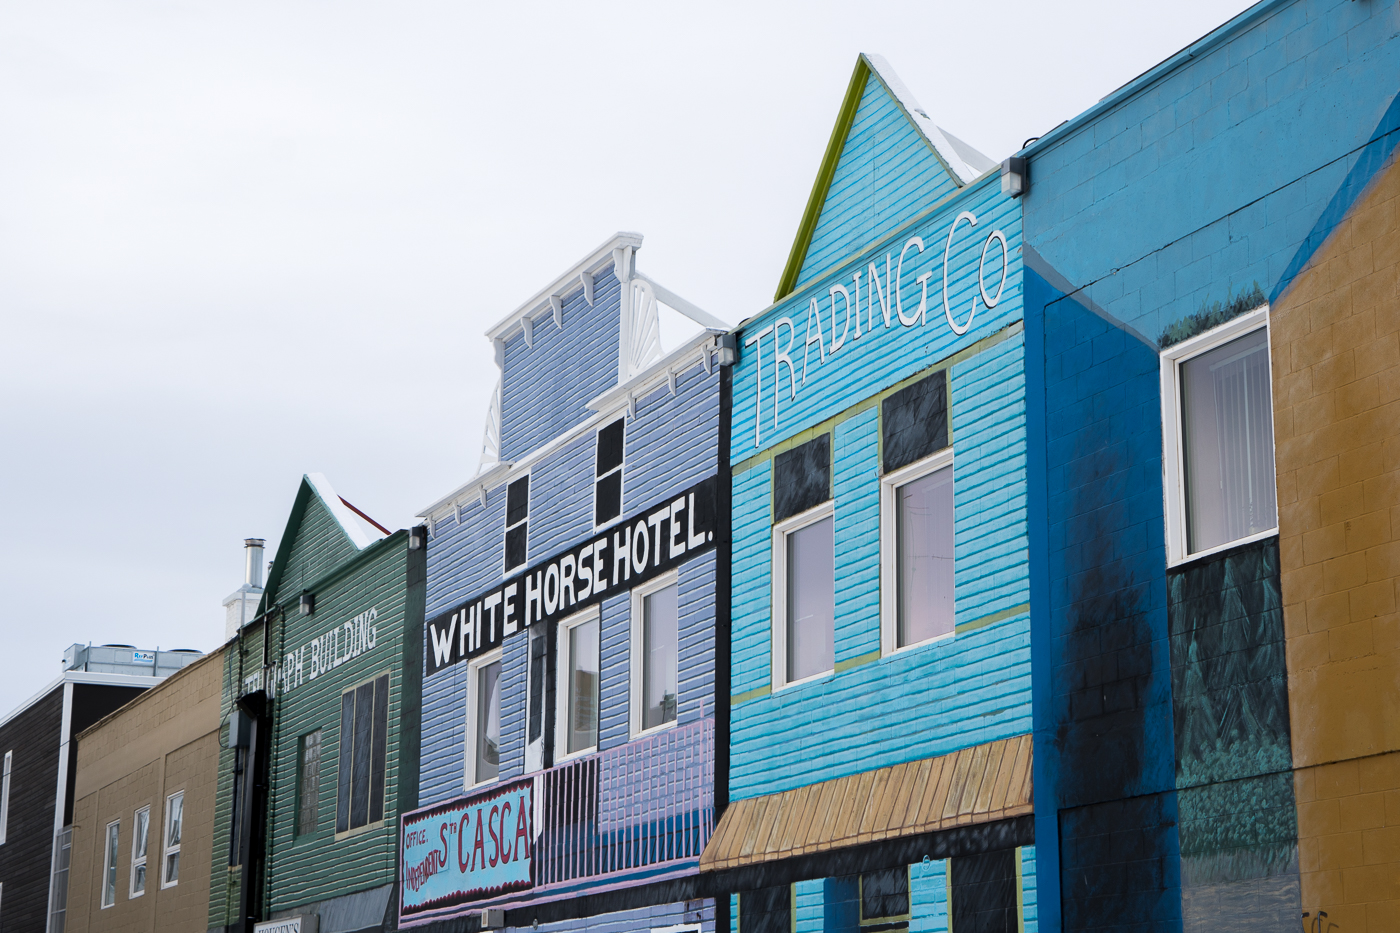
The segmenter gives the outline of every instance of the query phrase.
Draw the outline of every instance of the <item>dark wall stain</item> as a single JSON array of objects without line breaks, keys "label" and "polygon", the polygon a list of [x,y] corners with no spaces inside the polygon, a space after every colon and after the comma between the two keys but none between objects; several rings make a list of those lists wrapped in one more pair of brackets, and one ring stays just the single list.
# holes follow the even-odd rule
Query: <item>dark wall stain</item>
[{"label": "dark wall stain", "polygon": [[1061,908],[1064,931],[1110,930],[1126,933],[1179,929],[1181,914],[1179,863],[1175,857],[1176,797],[1174,791],[1065,810],[1060,812]]}]

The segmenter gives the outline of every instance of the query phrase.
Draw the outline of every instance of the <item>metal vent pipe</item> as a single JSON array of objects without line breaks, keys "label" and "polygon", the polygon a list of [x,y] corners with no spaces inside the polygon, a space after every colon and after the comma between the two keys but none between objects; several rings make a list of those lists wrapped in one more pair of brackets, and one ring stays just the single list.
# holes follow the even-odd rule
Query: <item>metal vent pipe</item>
[{"label": "metal vent pipe", "polygon": [[263,555],[265,539],[255,538],[245,539],[245,583],[252,587],[261,588],[263,584]]}]

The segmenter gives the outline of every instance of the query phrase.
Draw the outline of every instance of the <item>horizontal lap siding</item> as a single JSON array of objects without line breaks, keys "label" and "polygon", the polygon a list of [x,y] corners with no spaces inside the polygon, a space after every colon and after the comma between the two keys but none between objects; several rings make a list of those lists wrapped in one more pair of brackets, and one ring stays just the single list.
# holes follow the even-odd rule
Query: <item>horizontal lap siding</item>
[{"label": "horizontal lap siding", "polygon": [[296,532],[296,544],[279,581],[277,599],[285,599],[287,593],[297,593],[308,587],[340,564],[358,554],[359,550],[348,538],[344,529],[326,507],[319,495],[310,495],[301,522]]},{"label": "horizontal lap siding", "polygon": [[[804,288],[746,326],[740,336],[741,359],[734,370],[732,461],[737,464],[897,383],[1022,319],[1021,224],[1017,205],[986,184],[949,207],[949,213],[921,220],[895,241]],[[925,322],[907,327],[899,323],[891,298],[891,326],[886,328],[877,298],[874,330],[862,323],[862,337],[854,338],[854,325],[838,352],[830,352],[831,324],[830,286],[840,284],[852,291],[856,272],[861,273],[862,322],[869,299],[868,263],[876,262],[885,288],[887,254],[896,266],[901,248],[915,234],[925,242],[925,252],[909,249],[901,282],[906,317],[918,311],[921,292],[916,276],[930,272]],[[1003,231],[1009,250],[1006,286],[994,309],[987,309],[980,301],[967,334],[957,337],[948,326],[942,304],[943,252],[955,214],[965,208],[979,218],[975,229],[962,220],[948,264],[948,297],[960,326],[967,323],[969,303],[979,294],[978,273],[984,240],[993,228]],[[781,397],[776,416],[774,410],[775,338],[771,333],[762,339],[761,352],[749,341],[784,316],[793,322],[790,349],[788,325],[781,326],[782,346],[791,355],[796,376],[796,399],[793,395],[786,366],[781,369]],[[823,361],[815,341],[807,346],[811,298],[817,298],[828,353]],[[990,295],[996,301],[1001,249],[995,242],[989,247],[985,278]],[[762,419],[756,424],[759,384],[754,370],[762,357]]]},{"label": "horizontal lap siding", "polygon": [[[718,466],[719,372],[706,373],[698,364],[678,376],[675,396],[666,384],[636,402],[636,419],[628,419],[625,430],[624,515],[669,497],[716,473]],[[438,521],[428,556],[428,618],[443,613],[501,581],[505,484],[490,491],[484,508],[474,496],[463,504],[461,525],[453,513]],[[530,472],[529,563],[543,561],[597,534],[593,525],[596,431],[586,430],[534,464]],[[424,678],[420,806],[428,806],[462,794],[468,666],[459,664]],[[680,720],[688,721],[702,708],[714,715],[714,557],[712,552],[680,566]],[[629,742],[631,606],[630,591],[623,590],[600,603],[600,747],[605,749]],[[502,779],[523,771],[526,721],[526,639],[522,633],[505,641],[502,672]],[[536,348],[542,347],[543,334],[555,328],[551,320],[536,325]],[[569,353],[584,357],[597,351],[586,346]],[[615,379],[615,352],[608,359]],[[536,447],[555,438],[542,437]]]},{"label": "horizontal lap siding", "polygon": [[732,536],[733,556],[731,607],[733,623],[732,646],[732,690],[735,696],[770,685],[771,615],[771,464],[764,462],[733,478]]},{"label": "horizontal lap siding", "polygon": [[514,460],[534,450],[590,417],[585,403],[617,383],[620,316],[620,288],[610,269],[596,276],[595,304],[589,307],[581,290],[567,297],[562,310],[562,330],[548,313],[534,320],[532,346],[527,346],[522,333],[505,341],[501,405],[501,459]]},{"label": "horizontal lap siding", "polygon": [[957,187],[919,130],[914,126],[873,72],[868,80],[833,178],[798,279],[801,288],[828,268],[868,245],[878,233],[886,232],[901,217],[910,217],[954,191]]},{"label": "horizontal lap siding", "polygon": [[[392,882],[395,870],[400,736],[398,726],[406,704],[418,703],[418,697],[404,697],[403,665],[406,552],[403,546],[391,548],[318,594],[316,613],[309,616],[290,614],[285,617],[285,641],[272,647],[282,655],[373,607],[377,610],[375,647],[312,680],[304,673],[303,682],[274,700],[277,716],[270,776],[272,824],[268,847],[267,881],[272,910],[280,910]],[[342,692],[387,672],[390,678],[383,825],[336,840],[335,831]],[[300,738],[319,728],[323,731],[319,794],[318,830],[310,837],[296,838]]]},{"label": "horizontal lap siding", "polygon": [[837,570],[835,656],[838,663],[880,650],[879,624],[870,625],[870,619],[878,620],[880,608],[879,530],[880,526],[879,481],[879,411],[872,408],[836,426],[833,469],[833,491],[836,497],[835,532],[835,557]]},{"label": "horizontal lap siding", "polygon": [[[1029,616],[1024,610],[1010,618],[765,697],[745,699],[732,710],[731,795],[739,800],[1030,732]],[[1026,519],[1023,348],[1018,334],[952,368],[951,399],[955,458],[956,598],[958,622],[963,623],[1028,603]],[[853,659],[879,650],[879,602],[878,411],[872,408],[836,425],[833,470],[837,527],[837,659]],[[734,478],[733,693],[738,696],[770,685],[771,543],[769,467],[763,463]]]},{"label": "horizontal lap siding", "polygon": [[702,933],[714,933],[714,900],[704,899],[700,910],[687,910],[688,906],[697,902],[671,903],[625,911],[599,914],[593,916],[549,923],[539,923],[533,933],[631,933],[698,923]]},{"label": "horizontal lap siding", "polygon": [[665,384],[637,402],[637,419],[628,423],[625,434],[626,448],[623,515],[643,509],[716,473],[718,466],[719,381],[718,366],[709,374],[698,364],[677,376],[677,392],[672,396]]},{"label": "horizontal lap siding", "polygon": [[954,440],[956,619],[959,625],[1029,602],[1026,484],[1024,337],[1019,334],[954,367],[950,384],[952,436]]}]

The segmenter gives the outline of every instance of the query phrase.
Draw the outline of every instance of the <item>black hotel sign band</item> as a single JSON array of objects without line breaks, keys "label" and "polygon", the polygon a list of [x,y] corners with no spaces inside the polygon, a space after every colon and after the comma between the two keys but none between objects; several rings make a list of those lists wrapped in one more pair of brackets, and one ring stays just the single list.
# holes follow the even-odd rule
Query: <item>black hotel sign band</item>
[{"label": "black hotel sign band", "polygon": [[538,563],[487,592],[427,622],[427,675],[492,650],[508,637],[526,627],[563,618],[617,593],[668,571],[690,557],[715,546],[717,478],[711,477],[683,492],[634,515],[581,544]]}]

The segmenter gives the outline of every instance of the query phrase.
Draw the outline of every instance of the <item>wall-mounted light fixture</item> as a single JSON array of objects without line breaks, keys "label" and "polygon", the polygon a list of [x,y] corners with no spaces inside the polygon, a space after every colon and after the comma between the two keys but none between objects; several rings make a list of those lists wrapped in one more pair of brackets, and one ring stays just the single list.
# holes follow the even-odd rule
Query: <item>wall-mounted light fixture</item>
[{"label": "wall-mounted light fixture", "polygon": [[427,548],[428,534],[428,529],[426,524],[413,526],[409,533],[408,546],[409,550],[423,550]]},{"label": "wall-mounted light fixture", "polygon": [[1013,156],[1002,162],[1000,176],[1002,193],[1016,199],[1028,192],[1029,184],[1029,170],[1028,161],[1023,157]]},{"label": "wall-mounted light fixture", "polygon": [[720,366],[733,366],[737,361],[737,337],[731,333],[721,334],[717,339],[717,360]]},{"label": "wall-mounted light fixture", "polygon": [[300,599],[300,613],[303,615],[309,615],[313,613],[315,609],[315,594],[310,592],[302,592]]}]

